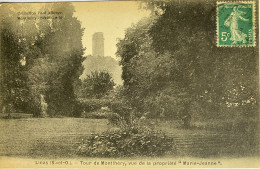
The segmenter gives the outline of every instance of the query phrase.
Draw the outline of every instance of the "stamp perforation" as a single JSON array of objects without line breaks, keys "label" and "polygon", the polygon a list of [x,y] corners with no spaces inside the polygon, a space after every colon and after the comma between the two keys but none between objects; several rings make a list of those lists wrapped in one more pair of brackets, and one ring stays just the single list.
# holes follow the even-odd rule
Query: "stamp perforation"
[{"label": "stamp perforation", "polygon": [[[255,47],[256,45],[256,16],[255,18],[256,12],[256,6],[255,8],[256,3],[255,1],[249,0],[241,0],[227,1],[223,0],[225,1],[217,1],[216,4],[216,36],[216,41],[217,47],[249,47]],[[239,4],[237,3],[242,4],[252,4],[252,19],[253,39],[253,43],[251,44],[229,45],[224,45],[219,43],[219,12],[218,8],[220,4]]]}]

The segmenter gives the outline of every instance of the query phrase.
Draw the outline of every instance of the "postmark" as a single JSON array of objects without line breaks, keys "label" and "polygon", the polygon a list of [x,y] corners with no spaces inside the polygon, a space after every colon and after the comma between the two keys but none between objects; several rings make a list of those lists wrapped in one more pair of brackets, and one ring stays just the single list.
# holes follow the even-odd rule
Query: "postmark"
[{"label": "postmark", "polygon": [[225,1],[227,2],[217,2],[217,46],[220,47],[253,47],[256,45],[255,42],[255,2],[253,1],[237,1],[229,2]]}]

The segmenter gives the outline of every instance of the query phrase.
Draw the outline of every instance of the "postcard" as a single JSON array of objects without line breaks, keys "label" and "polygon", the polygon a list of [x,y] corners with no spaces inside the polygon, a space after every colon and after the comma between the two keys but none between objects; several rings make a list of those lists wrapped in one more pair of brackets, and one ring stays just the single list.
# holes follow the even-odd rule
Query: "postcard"
[{"label": "postcard", "polygon": [[141,1],[97,1],[65,2],[40,2],[0,3],[0,149],[0,168],[117,168],[168,168],[259,168],[259,55],[259,15],[258,0],[248,0],[224,1],[220,0],[145,0]]}]

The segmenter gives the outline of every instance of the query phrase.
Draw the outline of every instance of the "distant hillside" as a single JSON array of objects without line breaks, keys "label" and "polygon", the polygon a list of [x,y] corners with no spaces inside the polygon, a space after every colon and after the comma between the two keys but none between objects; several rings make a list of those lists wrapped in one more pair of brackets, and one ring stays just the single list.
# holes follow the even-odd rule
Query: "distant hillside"
[{"label": "distant hillside", "polygon": [[80,78],[82,79],[86,78],[86,75],[91,73],[93,71],[106,71],[112,74],[113,79],[116,84],[119,85],[123,84],[122,78],[121,77],[122,71],[121,66],[120,66],[118,61],[113,58],[109,56],[104,57],[100,56],[95,56],[89,55],[83,63],[84,69],[83,73]]}]

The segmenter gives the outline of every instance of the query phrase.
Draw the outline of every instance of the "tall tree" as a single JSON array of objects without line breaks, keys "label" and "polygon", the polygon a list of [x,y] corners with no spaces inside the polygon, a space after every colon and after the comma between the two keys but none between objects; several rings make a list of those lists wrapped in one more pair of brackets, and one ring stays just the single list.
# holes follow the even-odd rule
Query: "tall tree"
[{"label": "tall tree", "polygon": [[[173,114],[180,114],[180,117],[187,117],[187,113],[195,112],[194,105],[198,105],[205,114],[199,113],[199,117],[218,118],[225,118],[229,108],[239,105],[241,114],[247,114],[251,112],[249,117],[257,117],[257,105],[258,76],[256,48],[237,49],[231,48],[217,48],[215,42],[215,8],[215,3],[210,1],[204,5],[200,5],[200,1],[191,3],[187,1],[177,2],[179,1],[154,1],[146,3],[147,7],[154,11],[157,17],[141,21],[137,24],[126,31],[125,38],[119,41],[117,54],[121,59],[123,70],[124,85],[127,90],[126,94],[129,95],[132,100],[133,105],[144,111],[151,109],[160,114],[165,114],[166,110],[169,109],[168,116],[171,108]],[[171,100],[168,105],[163,103],[164,98]],[[147,102],[147,108],[141,104]],[[231,114],[235,115],[235,110]],[[150,108],[154,106],[158,108]]]},{"label": "tall tree", "polygon": [[27,22],[22,22],[18,17],[17,10],[27,10],[29,6],[25,5],[23,6],[19,4],[5,4],[1,6],[1,26],[0,30],[1,44],[1,88],[1,95],[2,107],[4,107],[10,112],[10,107],[11,107],[19,111],[29,111],[28,106],[29,102],[28,94],[27,77],[25,73],[28,68],[25,64],[26,57],[30,58],[36,56],[35,52],[31,50],[33,46],[37,32],[35,21],[31,20]]},{"label": "tall tree", "polygon": [[[3,97],[6,105],[11,104],[17,105],[14,99],[23,100],[21,105],[25,107],[25,102],[22,96],[18,95],[20,91],[24,91],[24,95],[28,104],[27,108],[37,116],[40,115],[40,96],[44,95],[48,105],[48,113],[51,115],[69,115],[74,116],[78,115],[74,93],[74,85],[82,72],[83,50],[81,39],[83,32],[79,21],[73,16],[74,8],[70,3],[52,3],[43,5],[43,11],[49,12],[53,11],[57,11],[61,12],[61,17],[48,19],[41,19],[36,22],[33,20],[24,20],[18,19],[16,5],[4,6],[5,14],[2,21],[5,24],[1,24],[1,54],[2,64],[1,68]],[[17,79],[24,78],[19,81]],[[15,89],[19,89],[17,93]],[[19,8],[20,11],[24,8]],[[23,10],[28,12],[28,9]]]},{"label": "tall tree", "polygon": [[[221,112],[221,107],[225,107],[228,103],[238,104],[243,107],[253,106],[256,112],[258,106],[257,103],[258,98],[257,94],[258,86],[258,60],[256,52],[257,48],[218,48],[215,43],[216,13],[216,3],[209,1],[204,5],[200,5],[200,1],[193,3],[186,1],[179,3],[176,1],[168,1],[170,2],[157,3],[159,2],[152,3],[154,9],[161,9],[162,13],[157,21],[150,30],[153,41],[152,45],[155,50],[160,53],[170,52],[181,66],[180,72],[183,79],[179,79],[189,93],[191,98],[197,101],[205,108],[210,108],[207,112]],[[238,95],[241,100],[231,100]],[[232,95],[229,91],[235,91]],[[242,102],[248,103],[242,105]],[[244,113],[248,112],[244,110]]]},{"label": "tall tree", "polygon": [[[74,8],[70,3],[53,3],[50,8],[49,6],[47,12],[53,11],[57,11],[62,12],[61,19],[53,19],[48,22],[44,21],[40,22],[39,26],[40,26],[39,30],[43,31],[38,39],[37,44],[41,51],[43,58],[36,62],[35,66],[41,66],[40,69],[35,69],[37,73],[44,72],[45,76],[38,75],[41,78],[35,81],[37,87],[38,86],[43,83],[46,87],[46,90],[44,92],[49,107],[48,112],[51,115],[64,115],[77,116],[81,112],[77,112],[76,101],[74,90],[74,84],[78,81],[83,69],[82,67],[83,55],[84,50],[82,44],[81,38],[83,34],[83,28],[81,28],[80,22],[73,16]],[[35,76],[35,73],[32,68],[31,76]],[[42,71],[38,71],[41,69]]]}]

